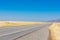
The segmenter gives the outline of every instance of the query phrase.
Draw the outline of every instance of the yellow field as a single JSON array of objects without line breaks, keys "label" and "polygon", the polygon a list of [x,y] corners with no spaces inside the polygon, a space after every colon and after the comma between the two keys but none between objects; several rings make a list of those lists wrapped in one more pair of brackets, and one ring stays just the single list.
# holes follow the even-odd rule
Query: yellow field
[{"label": "yellow field", "polygon": [[51,33],[51,35],[50,35],[52,39],[53,40],[60,40],[60,23],[53,23],[49,28],[49,29]]},{"label": "yellow field", "polygon": [[0,27],[11,26],[17,26],[28,25],[39,24],[46,24],[48,22],[26,22],[14,21],[0,21]]}]

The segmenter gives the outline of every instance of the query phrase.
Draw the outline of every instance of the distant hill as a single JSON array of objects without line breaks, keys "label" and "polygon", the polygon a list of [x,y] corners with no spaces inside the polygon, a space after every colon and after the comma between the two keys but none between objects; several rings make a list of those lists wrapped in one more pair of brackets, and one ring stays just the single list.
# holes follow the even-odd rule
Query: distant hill
[{"label": "distant hill", "polygon": [[60,22],[60,19],[56,20],[50,20],[47,22]]}]

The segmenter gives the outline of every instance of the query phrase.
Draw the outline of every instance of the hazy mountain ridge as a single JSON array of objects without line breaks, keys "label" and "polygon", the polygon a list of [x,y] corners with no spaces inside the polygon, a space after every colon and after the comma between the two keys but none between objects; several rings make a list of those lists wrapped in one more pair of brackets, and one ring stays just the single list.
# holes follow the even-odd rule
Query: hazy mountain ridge
[{"label": "hazy mountain ridge", "polygon": [[58,20],[50,20],[47,22],[60,22],[60,19],[56,19]]}]

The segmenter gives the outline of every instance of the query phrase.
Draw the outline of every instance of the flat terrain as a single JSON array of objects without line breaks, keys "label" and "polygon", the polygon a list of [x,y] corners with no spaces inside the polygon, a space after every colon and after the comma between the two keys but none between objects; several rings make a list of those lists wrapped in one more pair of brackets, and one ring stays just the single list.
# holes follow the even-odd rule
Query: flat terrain
[{"label": "flat terrain", "polygon": [[[3,28],[0,28],[0,40],[11,40],[16,38],[21,37],[22,40],[23,40],[24,38],[22,39],[22,38],[24,35],[30,34],[32,32],[33,34],[30,35],[33,35],[35,33],[36,35],[39,35],[40,32],[41,32],[40,37],[42,37],[41,39],[44,37],[44,34],[46,38],[45,39],[47,39],[47,35],[49,34],[47,32],[48,32],[47,29],[45,27],[48,27],[49,26],[49,24],[37,24],[37,25],[27,25],[27,26],[20,26],[20,27],[17,27],[17,26],[16,27],[15,26],[13,27],[13,26],[12,27],[3,27]],[[37,30],[40,30],[40,31],[38,31],[38,34],[33,31],[37,31]],[[41,28],[42,30],[40,30]],[[35,35],[33,36],[34,37]],[[39,36],[36,36],[39,37]],[[42,33],[44,33],[42,34]],[[34,32],[34,33],[33,33]],[[47,33],[47,34],[46,33]],[[18,40],[18,39],[17,39]],[[32,40],[32,39],[31,40]]]},{"label": "flat terrain", "polygon": [[[58,40],[60,38],[59,34],[60,36],[60,23],[56,22],[51,23],[47,22],[22,22],[8,21],[0,21],[0,40],[14,40],[12,39],[17,40],[48,40],[49,32],[48,30],[51,30],[52,34],[53,34],[54,31],[54,34],[57,38]],[[57,34],[58,34],[58,35],[57,36]]]},{"label": "flat terrain", "polygon": [[47,24],[47,22],[26,22],[14,21],[0,21],[0,27],[5,27],[9,26],[7,27],[11,26],[9,27],[14,26],[22,26],[25,25],[23,26],[28,25],[40,24]]}]

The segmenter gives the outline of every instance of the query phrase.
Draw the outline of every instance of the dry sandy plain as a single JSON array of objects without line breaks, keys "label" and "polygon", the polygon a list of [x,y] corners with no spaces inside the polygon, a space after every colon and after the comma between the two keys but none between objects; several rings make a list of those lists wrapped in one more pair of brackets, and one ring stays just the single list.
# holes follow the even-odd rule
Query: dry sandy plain
[{"label": "dry sandy plain", "polygon": [[19,26],[28,25],[39,24],[46,24],[48,22],[26,22],[14,21],[0,21],[0,27],[12,26]]},{"label": "dry sandy plain", "polygon": [[[27,25],[40,24],[48,24],[48,22],[26,22],[14,21],[0,21],[0,27],[4,27],[9,26],[7,27],[16,26],[22,26]],[[48,27],[46,28],[49,29],[51,33],[50,38],[51,36],[52,40],[60,40],[60,23],[58,22],[54,22]],[[30,35],[34,35],[35,33],[31,33]],[[28,34],[27,39],[29,36]],[[20,40],[22,39],[17,39]],[[36,35],[35,37],[37,37]],[[40,31],[41,31],[41,30],[40,29]],[[39,32],[38,33],[39,35]],[[36,34],[37,36],[37,33]],[[31,36],[33,38],[34,36],[33,37]],[[38,36],[38,38],[39,38],[39,37]],[[24,39],[25,39],[25,38],[24,37]],[[30,37],[30,39],[31,39],[31,38]],[[36,38],[36,40],[37,40],[37,39]],[[32,39],[32,40],[33,40],[33,39]]]}]

